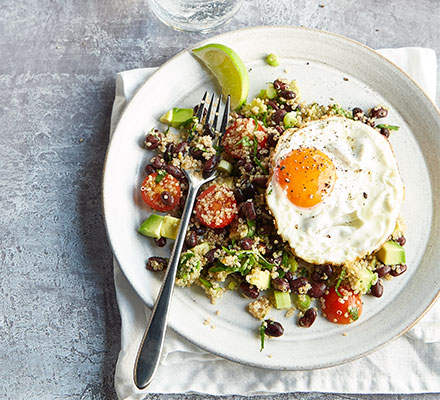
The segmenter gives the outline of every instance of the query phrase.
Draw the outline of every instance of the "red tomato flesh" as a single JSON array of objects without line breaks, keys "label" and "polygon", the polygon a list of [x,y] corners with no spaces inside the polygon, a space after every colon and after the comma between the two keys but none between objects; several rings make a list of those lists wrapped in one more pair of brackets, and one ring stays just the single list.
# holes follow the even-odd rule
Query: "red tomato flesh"
[{"label": "red tomato flesh", "polygon": [[329,288],[327,293],[321,299],[321,307],[323,314],[329,321],[340,324],[349,324],[354,322],[361,316],[362,310],[362,306],[361,295],[352,293],[353,291],[344,287],[340,287],[338,291],[341,297],[336,292],[335,288]]},{"label": "red tomato flesh", "polygon": [[250,118],[240,118],[233,123],[227,130],[223,138],[222,143],[227,153],[231,156],[238,159],[242,159],[254,152],[255,148],[254,138],[257,142],[257,152],[264,148],[268,139],[268,135],[264,127],[259,122],[257,127],[254,119]]},{"label": "red tomato flesh", "polygon": [[222,228],[231,223],[238,211],[236,202],[233,191],[223,186],[214,184],[206,189],[198,196],[195,208],[196,215],[200,222],[211,228]]},{"label": "red tomato flesh", "polygon": [[[154,172],[146,177],[141,186],[141,194],[143,199],[148,206],[157,211],[166,212],[170,211],[178,205],[181,197],[181,189],[178,180],[168,173],[160,179],[157,172]],[[166,205],[162,199],[160,194],[165,191],[170,193]]]}]

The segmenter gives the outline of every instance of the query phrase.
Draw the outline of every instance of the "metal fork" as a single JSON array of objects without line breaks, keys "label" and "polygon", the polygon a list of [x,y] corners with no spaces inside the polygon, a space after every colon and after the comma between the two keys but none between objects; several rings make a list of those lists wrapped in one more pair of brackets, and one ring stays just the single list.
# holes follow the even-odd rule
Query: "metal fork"
[{"label": "metal fork", "polygon": [[[139,348],[134,367],[134,382],[138,388],[143,389],[151,383],[158,366],[165,336],[168,316],[171,303],[175,279],[184,241],[198,191],[202,185],[215,179],[218,173],[215,169],[209,177],[205,174],[203,178],[192,171],[183,170],[188,180],[189,188],[178,232],[170,258],[163,282],[161,287]],[[212,123],[209,123],[215,99],[215,93],[212,97],[205,118],[204,113],[208,94],[206,91],[198,108],[196,117],[198,121],[210,125],[216,133],[216,137],[215,144],[220,143],[221,138],[225,132],[229,117],[230,107],[230,95],[227,99],[222,118],[220,129],[217,132],[217,127],[222,97],[219,98]]]}]

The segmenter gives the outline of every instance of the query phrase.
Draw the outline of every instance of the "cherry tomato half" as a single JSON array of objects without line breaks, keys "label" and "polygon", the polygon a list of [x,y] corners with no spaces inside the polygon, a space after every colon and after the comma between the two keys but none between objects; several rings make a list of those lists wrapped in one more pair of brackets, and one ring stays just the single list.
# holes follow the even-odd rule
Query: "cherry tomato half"
[{"label": "cherry tomato half", "polygon": [[198,196],[195,208],[196,215],[200,222],[211,228],[222,228],[231,223],[238,211],[236,202],[233,191],[223,186],[214,184],[209,187]]},{"label": "cherry tomato half", "polygon": [[251,154],[255,151],[255,139],[256,141],[256,150],[257,152],[264,148],[268,139],[268,135],[264,127],[259,122],[257,127],[254,119],[250,118],[239,118],[227,129],[222,142],[226,152],[233,157],[238,159],[242,159]]},{"label": "cherry tomato half", "polygon": [[171,175],[161,171],[160,173],[154,172],[146,177],[141,186],[141,194],[143,199],[148,206],[157,211],[167,212],[175,208],[179,203],[181,196],[181,191],[179,181]]},{"label": "cherry tomato half", "polygon": [[358,294],[354,294],[352,290],[344,287],[340,287],[337,293],[334,287],[328,289],[328,294],[325,294],[321,299],[321,308],[324,315],[329,321],[340,324],[347,324],[355,322],[361,315],[362,311],[362,305],[361,296]]}]

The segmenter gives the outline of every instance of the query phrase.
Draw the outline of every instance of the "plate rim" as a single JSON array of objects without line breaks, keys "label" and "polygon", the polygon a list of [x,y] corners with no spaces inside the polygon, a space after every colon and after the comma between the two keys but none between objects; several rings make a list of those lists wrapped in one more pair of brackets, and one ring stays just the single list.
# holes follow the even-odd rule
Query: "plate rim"
[{"label": "plate rim", "polygon": [[[312,32],[312,33],[335,38],[350,43],[355,46],[361,47],[375,57],[377,57],[389,64],[401,74],[417,89],[434,109],[440,119],[440,110],[435,103],[426,92],[412,77],[396,64],[384,56],[368,46],[355,40],[340,34],[314,28],[284,25],[265,25],[257,26],[247,27],[226,32],[201,40],[177,53],[159,67],[151,67],[157,69],[137,89],[122,111],[117,122],[114,126],[113,133],[109,140],[104,160],[101,184],[101,204],[104,217],[105,227],[106,233],[112,254],[125,278],[130,284],[132,288],[146,306],[151,309],[154,304],[149,304],[141,293],[138,292],[129,279],[125,270],[119,260],[113,244],[110,238],[110,234],[107,221],[108,217],[105,211],[105,180],[109,154],[112,147],[113,139],[120,123],[127,111],[128,107],[139,94],[145,85],[163,68],[180,56],[194,48],[198,47],[233,36],[239,32],[248,31],[275,30],[279,29],[284,30]],[[403,328],[396,334],[381,344],[353,356],[332,362],[325,363],[315,367],[291,368],[279,365],[261,365],[261,363],[245,361],[238,358],[226,356],[212,347],[200,343],[184,333],[169,320],[168,326],[181,337],[198,347],[210,353],[227,360],[233,361],[242,365],[250,366],[262,369],[298,371],[318,370],[348,363],[366,356],[375,352],[384,347],[404,334],[419,322],[429,311],[440,297],[440,287],[436,294],[421,314]]]}]

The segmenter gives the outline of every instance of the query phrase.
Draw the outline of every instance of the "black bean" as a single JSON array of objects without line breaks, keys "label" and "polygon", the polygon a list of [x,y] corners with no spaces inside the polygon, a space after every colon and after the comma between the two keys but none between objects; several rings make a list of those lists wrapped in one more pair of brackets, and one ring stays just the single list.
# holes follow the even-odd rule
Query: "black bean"
[{"label": "black bean", "polygon": [[171,175],[178,180],[180,180],[184,178],[184,174],[182,170],[180,168],[170,164],[165,167],[165,171]]},{"label": "black bean", "polygon": [[163,157],[159,155],[157,155],[150,160],[152,166],[156,169],[161,169],[165,168],[166,164],[166,163]]},{"label": "black bean", "polygon": [[279,109],[279,105],[277,104],[275,100],[270,99],[269,101],[268,99],[267,105],[271,107],[275,110],[278,110]]},{"label": "black bean", "polygon": [[234,196],[237,203],[241,203],[245,201],[246,199],[246,198],[242,190],[238,188],[234,190]]},{"label": "black bean", "polygon": [[257,193],[256,190],[252,184],[248,184],[243,190],[242,188],[242,192],[246,198],[246,199],[250,199],[254,198]]},{"label": "black bean", "polygon": [[406,243],[406,238],[403,236],[399,237],[397,240],[396,238],[396,242],[401,246],[404,246]]},{"label": "black bean", "polygon": [[198,225],[200,226],[196,226],[192,229],[196,232],[197,235],[201,235],[205,234],[206,230],[206,227],[203,225]]},{"label": "black bean", "polygon": [[191,230],[187,234],[185,242],[189,248],[192,248],[196,246],[198,241],[197,235],[195,231]]},{"label": "black bean", "polygon": [[[194,105],[193,112],[194,116],[196,116],[200,105],[198,103],[195,107]],[[202,119],[205,115],[206,116],[207,113],[206,106],[203,111]]]},{"label": "black bean", "polygon": [[252,200],[247,200],[243,205],[243,212],[245,216],[248,220],[255,220],[257,216],[254,204]]},{"label": "black bean", "polygon": [[312,286],[308,292],[309,297],[318,298],[322,297],[325,293],[327,289],[327,287],[325,283],[321,282],[317,282],[315,283],[311,283],[311,287]]},{"label": "black bean", "polygon": [[214,155],[203,163],[203,174],[204,178],[206,178],[210,176],[213,172],[217,166],[220,160],[220,156],[216,155]]},{"label": "black bean", "polygon": [[180,143],[175,147],[174,151],[176,155],[180,153],[182,153],[182,155],[186,155],[185,154],[189,145],[189,143],[185,141]]},{"label": "black bean", "polygon": [[192,156],[196,159],[200,160],[204,160],[203,153],[204,152],[200,149],[195,148],[191,148],[190,152]]},{"label": "black bean", "polygon": [[147,262],[145,267],[149,270],[154,272],[166,269],[168,264],[168,260],[162,257],[150,257]]},{"label": "black bean", "polygon": [[311,281],[316,282],[323,282],[324,279],[323,279],[321,275],[318,271],[314,271],[311,275],[310,277]]},{"label": "black bean", "polygon": [[246,162],[243,166],[244,170],[249,173],[250,172],[252,171],[254,167],[252,163],[250,162]]},{"label": "black bean", "polygon": [[167,191],[162,191],[160,195],[161,200],[165,205],[170,207],[174,206],[174,201],[175,203],[174,197]]},{"label": "black bean", "polygon": [[307,328],[311,326],[314,322],[317,316],[317,311],[313,308],[309,308],[299,320],[299,324],[301,327],[305,327]]},{"label": "black bean", "polygon": [[267,319],[269,320],[265,320],[266,324],[265,330],[264,331],[267,336],[275,337],[279,337],[283,335],[284,331],[284,329],[280,323]]},{"label": "black bean", "polygon": [[391,269],[390,274],[394,277],[396,277],[402,275],[403,273],[407,271],[407,265],[405,264],[402,264],[395,266],[395,269]]},{"label": "black bean", "polygon": [[352,114],[354,118],[357,114],[364,114],[363,110],[360,108],[359,107],[355,107],[354,109],[353,107]]},{"label": "black bean", "polygon": [[386,127],[385,129],[384,127],[380,129],[380,134],[381,134],[387,138],[390,136],[390,132]]},{"label": "black bean", "polygon": [[386,276],[391,271],[391,267],[388,265],[383,265],[375,270],[375,271],[380,278]]},{"label": "black bean", "polygon": [[159,247],[164,247],[166,244],[166,238],[162,237],[160,238],[155,238],[154,240],[155,244]]},{"label": "black bean", "polygon": [[266,177],[257,177],[252,180],[252,184],[257,187],[265,189],[267,185],[268,178]]},{"label": "black bean", "polygon": [[154,167],[150,164],[149,164],[145,166],[145,172],[149,175],[155,172],[155,171]]},{"label": "black bean", "polygon": [[380,280],[378,280],[371,288],[371,294],[376,297],[378,298],[382,296],[383,294],[384,289],[382,284]]},{"label": "black bean", "polygon": [[273,279],[272,278],[271,284],[274,289],[282,292],[286,292],[289,290],[290,286],[288,280],[284,278],[278,278],[280,277]]},{"label": "black bean", "polygon": [[284,103],[284,110],[287,112],[291,112],[293,110],[291,105],[290,105],[286,103],[285,105]]},{"label": "black bean", "polygon": [[187,193],[183,193],[180,199],[179,204],[180,209],[184,210],[182,209],[184,208],[187,197]]},{"label": "black bean", "polygon": [[252,247],[254,243],[254,240],[250,238],[242,238],[239,243],[242,248],[242,249],[246,250],[250,250]]},{"label": "black bean", "polygon": [[254,299],[258,298],[259,294],[260,294],[259,289],[255,286],[251,286],[248,282],[244,281],[245,282],[240,283],[240,288],[245,296],[249,298]]},{"label": "black bean", "polygon": [[294,92],[290,90],[282,90],[280,93],[280,97],[281,97],[287,100],[294,99],[296,96],[295,92]]},{"label": "black bean", "polygon": [[320,269],[321,273],[326,275],[327,279],[328,278],[332,275],[333,271],[333,269],[331,265],[329,264],[323,264],[325,265],[321,265],[319,269]]},{"label": "black bean", "polygon": [[258,227],[258,230],[259,234],[264,235],[268,235],[273,232],[274,227],[272,223],[264,223]]},{"label": "black bean", "polygon": [[292,281],[293,281],[293,273],[292,275],[291,271],[287,271],[285,274],[285,279],[287,279],[289,283]]},{"label": "black bean", "polygon": [[274,88],[278,91],[287,89],[288,85],[288,84],[281,81],[277,79],[273,83]]},{"label": "black bean", "polygon": [[388,110],[384,109],[386,108],[378,107],[376,107],[371,110],[370,111],[370,117],[378,119],[385,118],[388,114]]},{"label": "black bean", "polygon": [[172,159],[175,146],[174,143],[168,143],[166,146],[165,152],[163,156],[165,161],[168,162]]},{"label": "black bean", "polygon": [[146,135],[145,141],[144,143],[146,148],[151,150],[155,149],[159,146],[160,142],[160,139],[156,136],[150,133]]},{"label": "black bean", "polygon": [[299,294],[299,289],[305,286],[309,283],[307,278],[305,277],[299,277],[290,282],[290,287],[293,293]]},{"label": "black bean", "polygon": [[212,125],[206,124],[204,126],[204,135],[207,136],[212,137],[210,138],[215,138],[215,133],[211,126]]},{"label": "black bean", "polygon": [[272,119],[277,125],[282,121],[284,117],[287,113],[284,109],[279,109],[272,115]]},{"label": "black bean", "polygon": [[282,134],[284,131],[282,127],[278,125],[274,127],[276,128],[274,129],[276,129],[278,133]]},{"label": "black bean", "polygon": [[275,147],[277,143],[277,141],[279,140],[275,139],[275,134],[273,133],[271,133],[268,138],[267,142],[270,147]]},{"label": "black bean", "polygon": [[211,264],[215,262],[216,258],[215,252],[216,253],[218,249],[219,248],[214,248],[210,250],[204,256],[208,264]]}]

